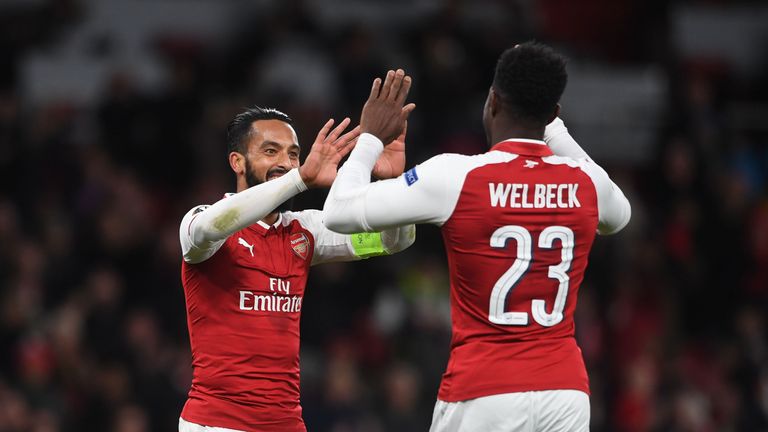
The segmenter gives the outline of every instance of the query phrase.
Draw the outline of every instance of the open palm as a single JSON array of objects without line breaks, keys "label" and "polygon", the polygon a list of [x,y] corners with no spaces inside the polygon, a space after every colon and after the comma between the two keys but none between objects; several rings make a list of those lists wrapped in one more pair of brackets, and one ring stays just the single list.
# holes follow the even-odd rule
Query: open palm
[{"label": "open palm", "polygon": [[405,146],[405,140],[407,129],[407,121],[401,134],[394,140],[385,146],[382,153],[376,162],[372,171],[373,176],[379,179],[383,179],[394,178],[403,173],[406,161]]},{"label": "open palm", "polygon": [[336,177],[339,161],[351,151],[360,133],[359,126],[342,135],[343,130],[350,124],[350,119],[346,117],[337,127],[330,131],[333,124],[333,119],[329,120],[319,132],[304,163],[299,169],[300,174],[307,187],[329,187]]}]

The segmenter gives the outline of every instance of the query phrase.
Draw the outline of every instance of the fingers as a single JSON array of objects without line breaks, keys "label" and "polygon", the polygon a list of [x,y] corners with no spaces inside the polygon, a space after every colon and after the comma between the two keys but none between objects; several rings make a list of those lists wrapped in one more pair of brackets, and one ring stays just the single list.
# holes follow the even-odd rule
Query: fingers
[{"label": "fingers", "polygon": [[416,106],[414,103],[411,103],[402,108],[400,118],[403,123],[403,129],[400,135],[404,140],[404,138],[407,131],[407,121],[409,116]]},{"label": "fingers", "polygon": [[350,118],[346,117],[343,121],[336,126],[331,133],[327,135],[325,141],[335,142],[344,130],[350,123]]},{"label": "fingers", "polygon": [[372,87],[371,92],[369,96],[369,100],[372,100],[378,98],[380,93],[381,85],[381,79],[379,78],[375,78]]},{"label": "fingers", "polygon": [[362,128],[358,125],[358,126],[338,138],[333,144],[336,153],[331,156],[330,159],[333,163],[337,163],[348,154],[352,151],[356,144]]},{"label": "fingers", "polygon": [[404,69],[397,69],[397,71],[389,70],[386,75],[383,84],[379,78],[375,79],[369,96],[369,100],[381,97],[396,101],[400,103],[404,103],[410,89],[412,81],[411,77],[406,75]]},{"label": "fingers", "polygon": [[401,113],[401,117],[406,123],[406,128],[407,126],[407,120],[412,111],[416,108],[416,107],[415,103],[410,103],[402,108]]},{"label": "fingers", "polygon": [[316,140],[316,142],[320,142],[324,141],[330,129],[334,123],[334,119],[330,118],[325,124],[318,133]]},{"label": "fingers", "polygon": [[341,159],[351,152],[357,143],[357,139],[359,135],[359,131],[356,135],[345,142],[337,146],[337,157],[339,161]]},{"label": "fingers", "polygon": [[395,71],[389,70],[385,78],[383,86],[381,90],[380,96],[383,98],[388,98],[390,93],[393,82],[395,78]]},{"label": "fingers", "polygon": [[387,98],[391,100],[399,100],[399,93],[403,84],[403,81],[405,74],[404,70],[398,68],[393,78],[392,85],[389,93],[387,94]]},{"label": "fingers", "polygon": [[410,76],[405,75],[402,79],[402,84],[397,95],[395,99],[398,104],[404,104],[407,97],[412,84],[412,80]]},{"label": "fingers", "polygon": [[361,128],[358,124],[355,128],[341,136],[334,142],[334,147],[335,145],[337,151],[340,151],[351,143],[352,143],[358,138],[361,133]]}]

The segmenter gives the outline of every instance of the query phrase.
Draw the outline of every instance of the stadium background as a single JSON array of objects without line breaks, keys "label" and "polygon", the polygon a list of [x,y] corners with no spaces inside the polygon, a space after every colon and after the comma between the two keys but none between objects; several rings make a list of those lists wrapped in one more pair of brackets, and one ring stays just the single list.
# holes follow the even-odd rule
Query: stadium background
[{"label": "stadium background", "polygon": [[[212,202],[235,186],[225,160],[224,127],[235,113],[249,104],[273,105],[293,116],[304,152],[327,117],[358,116],[372,78],[401,65],[415,77],[411,99],[418,104],[408,135],[408,166],[439,152],[483,152],[481,110],[497,55],[513,43],[533,38],[552,44],[572,60],[562,114],[575,137],[612,175],[634,204],[632,225],[615,237],[597,239],[580,296],[576,328],[592,380],[593,431],[768,431],[768,194],[768,7],[760,2],[627,0],[463,1],[411,0],[204,1],[200,0],[3,0],[0,9],[0,432],[104,431],[133,432],[174,430],[190,379],[190,361],[179,269],[178,223],[192,205]],[[305,417],[311,431],[426,431],[450,338],[447,273],[438,229],[424,225],[413,248],[396,256],[359,263],[315,267],[311,275],[302,316],[302,386]],[[296,208],[321,207],[325,192],[311,191],[296,199]]]}]

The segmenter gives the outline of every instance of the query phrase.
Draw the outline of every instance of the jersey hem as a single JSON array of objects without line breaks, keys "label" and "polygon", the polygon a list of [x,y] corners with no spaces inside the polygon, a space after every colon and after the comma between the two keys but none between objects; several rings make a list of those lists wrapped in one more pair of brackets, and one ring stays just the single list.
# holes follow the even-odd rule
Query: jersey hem
[{"label": "jersey hem", "polygon": [[217,428],[230,430],[234,432],[247,432],[242,429],[235,429],[225,426],[213,425],[200,423],[199,421],[189,419],[189,418],[184,415],[180,415],[179,418],[185,422],[191,425],[200,426],[204,428]]},{"label": "jersey hem", "polygon": [[[236,423],[230,423],[226,421],[215,420],[213,421],[204,417],[198,417],[194,414],[190,416],[189,413],[183,411],[180,415],[185,421],[208,427],[214,427],[230,429],[243,432],[254,431],[269,430],[275,432],[305,432],[306,428],[301,426],[297,427],[284,427],[265,424],[251,425],[253,426]],[[304,425],[303,419],[301,417],[294,419],[297,425]]]},{"label": "jersey hem", "polygon": [[525,386],[507,386],[501,387],[493,386],[481,387],[471,391],[461,392],[448,391],[446,392],[439,391],[437,399],[446,402],[459,402],[466,401],[483,397],[509,393],[521,393],[535,391],[570,390],[575,390],[584,392],[589,396],[591,395],[589,386],[571,385],[560,386],[552,385],[546,385],[534,386],[529,385]]},{"label": "jersey hem", "polygon": [[194,423],[201,426],[208,427],[216,427],[221,428],[232,429],[244,432],[248,430],[242,426],[244,425],[235,424],[231,423],[227,424],[216,421],[212,422],[204,417],[198,417],[195,415],[190,415],[182,410],[180,417],[186,421],[190,423]]}]

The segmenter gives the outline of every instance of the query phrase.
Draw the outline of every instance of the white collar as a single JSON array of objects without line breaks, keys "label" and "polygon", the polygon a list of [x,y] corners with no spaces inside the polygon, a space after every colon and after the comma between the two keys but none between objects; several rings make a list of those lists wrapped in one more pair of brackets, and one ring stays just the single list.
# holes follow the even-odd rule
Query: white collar
[{"label": "white collar", "polygon": [[268,229],[272,227],[278,227],[282,222],[282,213],[278,212],[278,217],[275,223],[271,225],[271,226],[261,220],[257,221],[257,224],[266,229]]},{"label": "white collar", "polygon": [[498,144],[506,142],[520,142],[538,144],[543,145],[547,145],[545,141],[541,140],[530,139],[518,138],[508,138],[496,144]]}]

